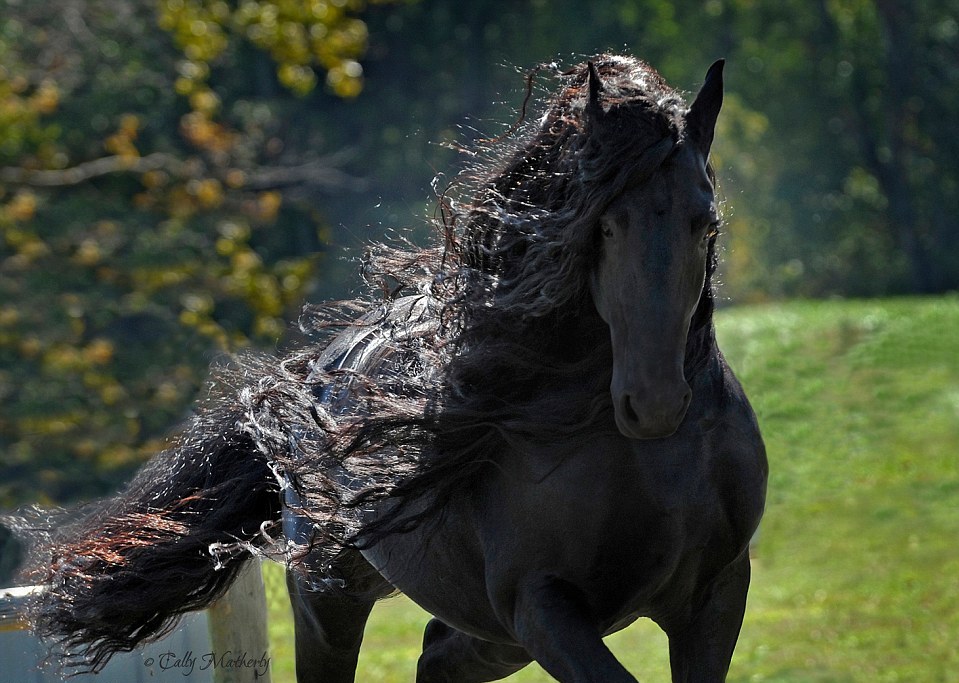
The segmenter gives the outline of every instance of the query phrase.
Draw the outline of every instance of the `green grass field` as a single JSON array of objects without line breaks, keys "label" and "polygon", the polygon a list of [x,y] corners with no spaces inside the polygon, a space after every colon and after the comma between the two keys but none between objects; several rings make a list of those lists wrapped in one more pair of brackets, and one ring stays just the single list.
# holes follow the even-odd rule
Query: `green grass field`
[{"label": "green grass field", "polygon": [[[771,472],[767,512],[756,543],[753,582],[744,627],[729,676],[732,682],[825,683],[909,681],[913,683],[959,681],[959,296],[881,301],[802,302],[724,310],[716,317],[721,345],[747,390],[759,416],[768,448]],[[401,597],[379,604],[369,625],[357,679],[362,682],[412,681],[425,614]],[[640,681],[669,681],[665,635],[645,620],[608,639],[610,646]],[[278,566],[265,570],[271,602],[273,681],[293,682],[292,627]],[[552,680],[534,665],[507,680],[528,682]]]}]

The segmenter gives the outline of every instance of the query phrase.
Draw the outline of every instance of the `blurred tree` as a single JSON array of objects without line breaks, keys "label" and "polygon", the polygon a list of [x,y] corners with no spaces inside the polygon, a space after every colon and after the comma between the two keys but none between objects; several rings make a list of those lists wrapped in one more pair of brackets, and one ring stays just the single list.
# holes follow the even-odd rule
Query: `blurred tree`
[{"label": "blurred tree", "polygon": [[[712,59],[727,57],[727,94],[714,156],[727,206],[723,292],[735,301],[797,295],[878,295],[959,288],[959,139],[947,124],[959,118],[959,0],[611,0],[598,4],[575,0],[436,0],[385,7],[351,0],[57,0],[45,3],[0,0],[0,401],[0,457],[5,459],[0,504],[24,500],[30,490],[55,500],[101,492],[127,474],[186,409],[214,349],[275,342],[302,296],[325,298],[347,294],[353,267],[329,260],[318,275],[315,253],[364,241],[390,227],[425,224],[433,175],[471,161],[443,144],[503,133],[513,122],[523,95],[522,71],[554,59],[567,66],[602,50],[627,50],[650,61],[672,82],[692,93]],[[352,153],[319,155],[316,150],[346,150]],[[341,191],[364,186],[366,195]]]},{"label": "blurred tree", "polygon": [[58,502],[107,493],[160,444],[197,394],[212,354],[250,344],[273,344],[284,333],[308,289],[329,229],[317,208],[319,198],[359,183],[340,169],[338,154],[319,155],[324,136],[305,119],[318,68],[325,75],[327,96],[355,97],[363,85],[360,59],[366,48],[366,28],[359,16],[366,2],[247,1],[238,5],[212,0],[65,0],[35,4],[1,0],[0,27],[0,399],[1,507],[29,501]]},{"label": "blurred tree", "polygon": [[731,87],[748,107],[768,118],[768,130],[760,145],[753,146],[756,173],[736,166],[731,174],[742,182],[748,211],[761,227],[761,255],[769,293],[819,296],[829,294],[862,295],[942,291],[959,288],[959,238],[955,213],[942,207],[959,207],[957,136],[944,130],[941,123],[959,117],[959,29],[959,1],[943,0],[915,3],[904,0],[792,0],[776,3],[727,0],[711,4],[732,49]]},{"label": "blurred tree", "polygon": [[522,79],[516,72],[553,59],[567,66],[599,51],[625,49],[651,62],[673,83],[694,91],[712,59],[727,57],[727,95],[715,155],[727,208],[725,291],[735,301],[784,296],[879,295],[959,287],[959,248],[955,223],[959,171],[958,138],[942,125],[959,117],[958,0],[898,0],[613,0],[599,4],[565,0],[475,1],[433,0],[369,16],[370,50],[365,63],[368,88],[377,95],[377,107],[346,101],[326,102],[318,115],[357,147],[357,164],[376,171],[370,181],[375,200],[363,203],[334,200],[330,208],[345,225],[416,223],[426,209],[409,199],[427,196],[433,173],[449,168],[455,156],[440,144],[504,131],[522,99]]},{"label": "blurred tree", "polygon": [[956,170],[959,157],[959,136],[943,127],[943,122],[956,120],[959,107],[959,2],[911,2],[907,0],[878,0],[874,3],[819,3],[828,42],[834,46],[838,70],[849,85],[840,92],[844,128],[856,141],[861,165],[854,170],[858,177],[850,177],[850,191],[880,197],[889,231],[906,262],[908,282],[913,291],[930,292],[959,287],[959,195]]}]

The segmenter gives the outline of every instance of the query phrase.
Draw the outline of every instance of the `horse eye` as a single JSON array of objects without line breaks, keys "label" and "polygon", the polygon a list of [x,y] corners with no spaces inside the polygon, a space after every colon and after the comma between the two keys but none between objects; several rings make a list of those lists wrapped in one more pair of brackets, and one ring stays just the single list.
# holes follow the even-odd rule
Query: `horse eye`
[{"label": "horse eye", "polygon": [[613,237],[613,220],[607,217],[602,217],[600,220],[600,226],[601,232],[604,237],[609,238]]},{"label": "horse eye", "polygon": [[708,225],[703,238],[705,242],[718,236],[719,232],[719,222],[717,221]]}]

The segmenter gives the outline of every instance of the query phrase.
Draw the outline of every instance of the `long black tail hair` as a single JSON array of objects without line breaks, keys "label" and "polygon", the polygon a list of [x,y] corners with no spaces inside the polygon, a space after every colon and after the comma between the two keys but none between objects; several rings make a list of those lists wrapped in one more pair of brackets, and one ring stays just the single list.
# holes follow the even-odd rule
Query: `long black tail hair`
[{"label": "long black tail hair", "polygon": [[27,580],[45,587],[28,607],[28,618],[36,634],[60,645],[60,661],[77,672],[101,670],[115,652],[128,651],[144,641],[159,638],[171,630],[181,614],[208,606],[226,591],[251,555],[235,551],[236,546],[261,546],[269,541],[269,528],[280,515],[279,484],[247,424],[250,395],[235,392],[210,399],[175,443],[144,466],[122,493],[99,503],[88,505],[77,520],[76,513],[31,510],[12,522],[30,546],[23,574]]}]

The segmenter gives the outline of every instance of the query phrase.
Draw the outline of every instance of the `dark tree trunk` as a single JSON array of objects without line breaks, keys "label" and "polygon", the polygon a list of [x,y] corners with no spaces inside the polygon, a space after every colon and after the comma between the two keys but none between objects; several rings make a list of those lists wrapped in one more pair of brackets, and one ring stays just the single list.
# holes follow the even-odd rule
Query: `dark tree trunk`
[{"label": "dark tree trunk", "polygon": [[910,111],[909,101],[915,96],[915,80],[916,68],[914,34],[916,26],[915,9],[910,0],[875,0],[883,38],[883,52],[887,90],[883,95],[889,150],[888,160],[879,155],[875,146],[872,150],[870,161],[889,202],[889,215],[901,246],[909,262],[913,287],[920,292],[934,291],[936,278],[926,245],[923,240],[924,230],[914,201],[909,179],[909,170],[912,154],[908,138],[909,132],[916,124]]}]

